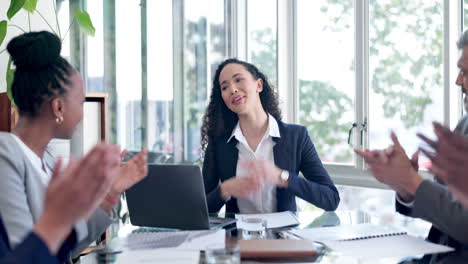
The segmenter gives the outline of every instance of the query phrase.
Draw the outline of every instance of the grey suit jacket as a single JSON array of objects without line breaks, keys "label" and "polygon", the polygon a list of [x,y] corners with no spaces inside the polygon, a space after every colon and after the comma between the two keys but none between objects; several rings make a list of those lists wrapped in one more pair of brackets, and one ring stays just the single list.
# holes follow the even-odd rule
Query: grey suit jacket
[{"label": "grey suit jacket", "polygon": [[[413,217],[423,219],[432,223],[433,225],[429,234],[428,239],[434,242],[451,246],[457,248],[468,248],[468,209],[463,206],[449,191],[445,186],[437,182],[426,180],[420,186],[416,193],[413,207],[407,207],[396,201],[396,207],[397,211],[403,214]],[[468,138],[468,116],[464,116],[457,125],[455,131]]]},{"label": "grey suit jacket", "polygon": [[[47,187],[40,179],[33,165],[11,134],[0,132],[0,213],[5,225],[7,231],[11,246],[16,247],[26,236],[31,230],[42,214],[46,188]],[[72,255],[76,255],[88,246],[100,236],[111,223],[111,219],[105,211],[98,208],[87,222],[82,220],[75,224],[75,229],[79,242]],[[50,153],[46,151],[45,156],[46,165],[51,169],[54,167],[54,160]]]}]

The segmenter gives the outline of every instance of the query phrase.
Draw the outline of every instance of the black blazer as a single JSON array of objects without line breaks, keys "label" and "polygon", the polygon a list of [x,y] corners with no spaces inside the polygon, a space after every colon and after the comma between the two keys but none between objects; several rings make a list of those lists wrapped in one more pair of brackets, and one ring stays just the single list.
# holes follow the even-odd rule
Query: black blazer
[{"label": "black blazer", "polygon": [[[339,194],[334,184],[329,175],[323,166],[305,127],[292,124],[288,124],[278,121],[278,125],[281,138],[272,138],[276,143],[273,149],[275,165],[281,169],[289,171],[289,182],[287,188],[277,188],[276,192],[277,204],[277,211],[297,211],[296,207],[295,196],[297,196],[316,206],[328,211],[336,210],[340,200]],[[231,134],[228,134],[217,139],[208,145],[203,165],[203,173],[205,189],[209,211],[211,213],[218,212],[222,206],[226,203],[222,198],[220,192],[220,183],[232,177],[236,177],[236,171],[238,159],[238,150],[236,146],[238,142],[234,137],[228,143],[227,141]],[[236,198],[232,197],[227,203],[226,208],[226,212],[231,213],[238,213],[239,211]],[[303,177],[298,177],[299,171],[305,176]]]},{"label": "black blazer", "polygon": [[64,262],[68,256],[69,253],[76,244],[76,233],[73,231],[72,233],[62,246],[56,257],[52,256],[45,243],[36,234],[32,232],[13,250],[10,249],[9,240],[2,220],[0,216],[0,264],[28,264],[32,263],[41,264],[50,264]]}]

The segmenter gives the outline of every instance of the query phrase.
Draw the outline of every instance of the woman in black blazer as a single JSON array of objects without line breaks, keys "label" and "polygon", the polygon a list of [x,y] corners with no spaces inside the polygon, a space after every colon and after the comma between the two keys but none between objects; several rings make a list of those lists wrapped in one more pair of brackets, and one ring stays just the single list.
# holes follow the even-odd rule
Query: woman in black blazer
[{"label": "woman in black blazer", "polygon": [[[281,122],[281,115],[277,97],[264,74],[252,64],[235,59],[228,59],[220,64],[215,74],[210,100],[203,119],[201,144],[204,155],[203,174],[209,212],[217,212],[226,203],[226,213],[263,213],[285,211],[296,211],[295,195],[325,210],[335,210],[340,202],[339,194],[328,174],[323,166],[305,127]],[[298,177],[300,171],[305,177]]]}]

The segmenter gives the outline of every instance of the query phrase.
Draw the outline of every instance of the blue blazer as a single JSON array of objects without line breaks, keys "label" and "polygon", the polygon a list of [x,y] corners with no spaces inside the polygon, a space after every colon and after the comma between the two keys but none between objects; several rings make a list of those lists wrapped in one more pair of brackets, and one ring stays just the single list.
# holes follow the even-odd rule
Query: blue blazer
[{"label": "blue blazer", "polygon": [[[272,139],[277,143],[273,149],[275,165],[281,169],[289,171],[289,182],[287,188],[277,188],[276,192],[277,204],[277,211],[297,211],[295,197],[297,196],[320,208],[328,211],[332,211],[336,209],[340,200],[339,193],[329,175],[325,169],[317,153],[305,127],[293,124],[289,124],[278,121],[278,125],[281,137]],[[229,134],[216,139],[207,146],[203,167],[203,173],[205,190],[207,197],[208,208],[210,213],[218,212],[225,203],[227,213],[239,213],[237,201],[233,196],[227,203],[221,197],[220,188],[220,183],[232,177],[236,177],[236,171],[238,159],[238,150],[236,146],[238,141],[234,138],[227,142]],[[304,177],[298,177],[300,171]]]},{"label": "blue blazer", "polygon": [[8,237],[2,220],[0,216],[0,264],[28,264],[32,263],[39,264],[63,263],[68,256],[69,253],[76,244],[76,234],[73,232],[65,242],[56,256],[52,256],[45,243],[36,234],[32,232],[13,250],[11,250]]}]

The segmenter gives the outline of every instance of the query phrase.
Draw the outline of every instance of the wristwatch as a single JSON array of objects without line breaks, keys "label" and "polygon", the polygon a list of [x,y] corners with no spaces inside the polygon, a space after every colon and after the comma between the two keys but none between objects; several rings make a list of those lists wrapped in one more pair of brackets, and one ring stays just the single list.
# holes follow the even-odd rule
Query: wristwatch
[{"label": "wristwatch", "polygon": [[280,175],[281,181],[283,182],[287,182],[289,178],[289,171],[285,170],[282,170],[281,174]]}]

